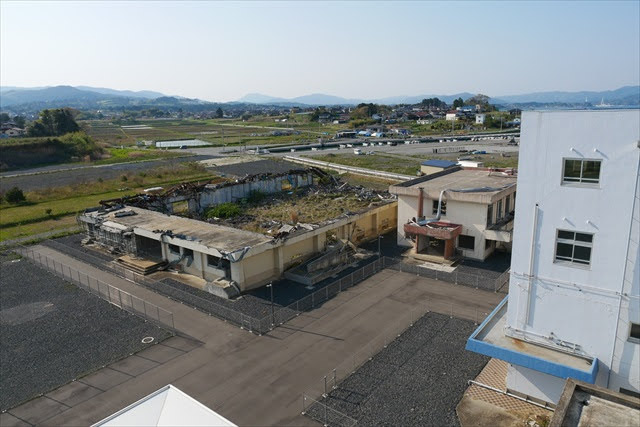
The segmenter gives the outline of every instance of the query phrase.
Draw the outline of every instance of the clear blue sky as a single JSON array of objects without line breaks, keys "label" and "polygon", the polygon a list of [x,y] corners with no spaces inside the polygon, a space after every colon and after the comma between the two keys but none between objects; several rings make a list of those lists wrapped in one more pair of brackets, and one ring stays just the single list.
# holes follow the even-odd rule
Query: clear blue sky
[{"label": "clear blue sky", "polygon": [[448,94],[466,91],[494,96],[549,90],[606,90],[640,83],[640,2],[388,2],[135,2],[13,2],[3,0],[0,4],[0,83],[4,86],[84,85],[137,90],[145,89],[215,101],[230,101],[252,92],[285,97],[322,93],[355,98],[378,98],[395,95]]}]

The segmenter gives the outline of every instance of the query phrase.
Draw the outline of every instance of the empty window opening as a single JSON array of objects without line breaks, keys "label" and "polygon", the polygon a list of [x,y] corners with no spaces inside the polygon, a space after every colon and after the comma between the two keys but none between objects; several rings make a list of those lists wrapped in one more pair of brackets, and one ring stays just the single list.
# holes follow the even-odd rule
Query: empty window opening
[{"label": "empty window opening", "polygon": [[474,236],[464,235],[459,235],[458,238],[458,247],[461,248],[465,249],[474,250],[475,248],[475,238]]},{"label": "empty window opening", "polygon": [[170,253],[177,255],[181,254],[180,253],[180,247],[176,245],[172,244],[169,244],[169,249]]},{"label": "empty window opening", "polygon": [[563,176],[563,184],[598,184],[599,182],[601,165],[601,160],[587,159],[564,159]]},{"label": "empty window opening", "polygon": [[[438,209],[438,205],[439,201],[437,200],[433,200],[432,207],[432,214],[435,215],[437,214]],[[441,215],[445,216],[446,214],[447,209],[447,205],[446,201],[443,200],[441,204]]]},{"label": "empty window opening", "polygon": [[491,226],[493,223],[493,205],[489,205],[487,211],[487,227]]},{"label": "empty window opening", "polygon": [[193,260],[194,254],[194,253],[192,249],[183,248],[183,256],[187,257],[191,257]]},{"label": "empty window opening", "polygon": [[566,262],[582,265],[590,265],[591,252],[592,250],[593,234],[576,232],[563,230],[558,230],[557,235],[555,261]]},{"label": "empty window opening", "polygon": [[640,343],[640,324],[632,323],[631,324],[629,337],[629,341],[635,342],[636,343]]}]

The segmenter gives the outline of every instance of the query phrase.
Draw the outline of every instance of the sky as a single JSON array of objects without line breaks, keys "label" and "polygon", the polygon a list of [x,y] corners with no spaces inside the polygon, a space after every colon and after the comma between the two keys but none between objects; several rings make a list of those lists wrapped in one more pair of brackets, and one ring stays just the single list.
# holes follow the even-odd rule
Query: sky
[{"label": "sky", "polygon": [[640,83],[640,1],[500,2],[417,2],[205,2],[141,1],[37,2],[1,0],[0,5],[0,85],[27,87],[67,84],[135,90],[147,90],[212,101],[234,101],[251,92],[289,98],[316,92],[351,98],[371,99],[402,95],[480,93],[496,96],[542,91],[607,90]]}]

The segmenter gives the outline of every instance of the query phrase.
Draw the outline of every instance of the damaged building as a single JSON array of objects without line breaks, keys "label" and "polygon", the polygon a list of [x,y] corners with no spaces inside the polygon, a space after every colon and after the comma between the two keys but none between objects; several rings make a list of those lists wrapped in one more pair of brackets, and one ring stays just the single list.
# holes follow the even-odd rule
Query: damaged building
[{"label": "damaged building", "polygon": [[[226,297],[262,286],[290,272],[287,277],[308,285],[328,277],[353,262],[358,256],[357,246],[395,228],[397,208],[395,198],[387,193],[379,193],[342,183],[318,169],[301,169],[278,174],[261,174],[215,184],[183,184],[158,194],[160,189],[135,196],[101,202],[101,207],[89,209],[79,216],[79,222],[87,233],[89,241],[123,254],[117,261],[140,274],[149,274],[159,269],[179,270],[199,279],[188,283],[220,296]],[[224,209],[230,207],[233,214]]]},{"label": "damaged building", "polygon": [[513,171],[453,166],[438,172],[391,186],[389,191],[398,196],[398,232],[397,243],[401,246],[412,247],[411,255],[416,258],[436,262],[450,262],[460,256],[483,261],[496,250],[511,251],[516,191],[516,177]]}]

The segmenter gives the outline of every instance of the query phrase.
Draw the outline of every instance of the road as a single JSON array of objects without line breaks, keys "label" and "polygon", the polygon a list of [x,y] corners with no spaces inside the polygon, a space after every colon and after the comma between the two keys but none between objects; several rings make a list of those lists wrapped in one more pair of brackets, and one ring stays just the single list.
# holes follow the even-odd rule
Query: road
[{"label": "road", "polygon": [[[174,385],[238,425],[318,425],[301,416],[301,393],[321,386],[323,376],[361,350],[413,310],[423,312],[428,310],[478,321],[502,299],[502,295],[386,270],[343,292],[316,309],[303,314],[264,336],[257,336],[195,310],[46,247],[36,245],[35,250],[173,312],[176,328],[189,338],[189,342],[199,341],[199,346],[174,345],[170,342],[164,347],[157,346],[155,351],[126,359],[117,366],[103,368],[91,377],[72,383],[3,414],[3,425],[16,424],[27,415],[31,424],[60,425],[89,425],[168,384]],[[123,376],[121,365],[130,366],[143,363],[144,359],[155,361],[153,367]],[[62,396],[64,403],[50,396]]]}]

